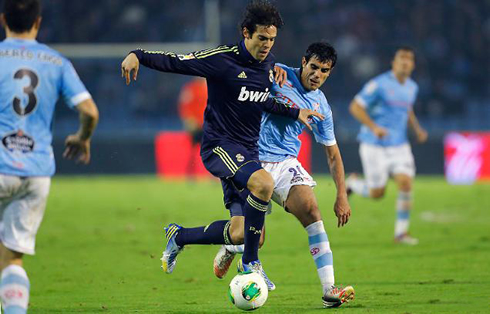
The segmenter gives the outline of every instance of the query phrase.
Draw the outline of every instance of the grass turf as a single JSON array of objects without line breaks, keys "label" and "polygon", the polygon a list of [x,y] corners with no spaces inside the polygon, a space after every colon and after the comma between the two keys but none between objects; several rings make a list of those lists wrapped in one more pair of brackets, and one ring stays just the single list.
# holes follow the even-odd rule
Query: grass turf
[{"label": "grass turf", "polygon": [[[212,270],[212,262],[218,246],[190,246],[179,257],[177,267],[172,275],[164,274],[160,268],[160,257],[164,244],[163,225],[174,221],[187,226],[204,225],[228,216],[222,205],[220,183],[213,181],[196,183],[166,182],[153,177],[117,176],[113,177],[54,177],[46,215],[37,238],[37,256],[24,258],[31,281],[30,313],[237,313],[227,298],[227,287],[235,269],[223,280],[215,279]],[[268,275],[278,286],[259,313],[315,313],[322,311],[355,313],[488,313],[490,288],[490,185],[449,186],[439,177],[418,177],[415,184],[415,198],[411,232],[421,240],[417,247],[395,245],[392,240],[394,219],[395,187],[390,184],[386,197],[380,201],[373,201],[354,196],[351,200],[353,215],[346,228],[337,228],[333,212],[334,186],[329,177],[317,177],[318,185],[316,192],[333,252],[336,280],[338,284],[353,285],[356,290],[356,300],[338,309],[324,310],[321,306],[321,288],[314,263],[309,254],[306,233],[294,218],[275,205],[271,216],[266,219],[267,239],[260,256]]]}]

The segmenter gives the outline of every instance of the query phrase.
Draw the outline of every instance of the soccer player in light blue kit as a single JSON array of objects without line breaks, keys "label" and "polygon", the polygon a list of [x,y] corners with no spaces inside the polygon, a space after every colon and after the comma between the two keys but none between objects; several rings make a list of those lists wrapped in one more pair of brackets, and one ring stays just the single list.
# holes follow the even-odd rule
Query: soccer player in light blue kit
[{"label": "soccer player in light blue kit", "polygon": [[394,235],[396,242],[415,246],[419,241],[408,234],[410,211],[412,207],[412,180],[415,174],[415,167],[413,155],[407,137],[407,123],[415,133],[418,142],[422,143],[427,140],[427,133],[419,124],[413,110],[413,106],[418,92],[418,86],[410,77],[415,67],[415,58],[414,51],[408,47],[401,47],[396,51],[392,64],[392,69],[370,80],[355,97],[350,106],[350,112],[362,124],[358,139],[360,143],[360,155],[365,177],[364,181],[353,174],[347,180],[348,190],[359,195],[376,199],[383,198],[389,175],[393,176],[399,190],[396,205],[397,216]]},{"label": "soccer player in light blue kit", "polygon": [[35,40],[41,23],[39,0],[5,0],[2,14],[0,20],[6,31],[6,39],[0,43],[0,220],[0,266],[1,270],[0,293],[4,313],[26,313],[29,299],[30,282],[22,264],[23,254],[33,255],[35,251],[35,237],[43,217],[50,186],[50,177],[56,172],[52,146],[52,121],[56,102],[61,95],[70,108],[74,108],[80,113],[80,129],[76,134],[68,136],[64,156],[69,159],[77,158],[79,162],[88,163],[90,158],[90,138],[98,120],[97,108],[79,78],[70,62],[55,51]]},{"label": "soccer player in light blue kit", "polygon": [[[322,300],[325,307],[336,307],[354,298],[354,289],[350,286],[339,288],[335,286],[332,253],[319,208],[312,188],[317,184],[303,167],[297,158],[302,142],[297,138],[303,131],[304,125],[267,113],[263,115],[259,143],[259,153],[263,168],[271,174],[275,183],[272,199],[299,220],[308,234],[310,252],[315,262],[323,290]],[[287,73],[287,82],[281,87],[274,83],[271,95],[278,101],[293,107],[318,111],[326,117],[322,122],[314,117],[311,123],[316,141],[324,146],[331,172],[337,188],[337,195],[333,210],[338,218],[338,227],[343,226],[348,222],[351,212],[344,181],[344,168],[340,152],[335,137],[331,109],[323,92],[319,89],[329,76],[336,62],[337,56],[333,47],[327,43],[317,42],[309,46],[303,59],[301,69],[280,65]],[[240,253],[244,249],[240,246],[226,245],[221,248],[214,261],[214,270],[217,277],[222,278],[226,273],[236,253]]]}]

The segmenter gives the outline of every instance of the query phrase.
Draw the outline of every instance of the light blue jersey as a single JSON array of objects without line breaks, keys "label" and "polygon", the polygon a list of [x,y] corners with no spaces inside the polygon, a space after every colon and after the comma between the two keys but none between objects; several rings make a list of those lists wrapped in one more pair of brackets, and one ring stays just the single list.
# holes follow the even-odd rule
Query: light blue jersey
[{"label": "light blue jersey", "polygon": [[[327,146],[331,146],[336,144],[334,132],[333,119],[331,109],[324,94],[321,90],[309,91],[304,89],[301,83],[299,73],[299,69],[290,67],[280,64],[275,64],[283,68],[287,73],[287,81],[282,88],[278,84],[273,84],[271,96],[279,102],[295,108],[314,110],[324,115],[325,119],[321,121],[315,117],[310,123],[312,125],[315,138],[317,142]],[[259,140],[259,157],[261,161],[274,162],[279,162],[284,160],[291,156],[297,157],[300,151],[301,141],[297,137],[303,132],[304,126],[300,121],[292,121],[288,118],[268,113],[264,113],[262,119]]]},{"label": "light blue jersey", "polygon": [[388,130],[388,135],[382,138],[376,137],[372,131],[366,126],[362,124],[358,139],[360,142],[370,144],[384,146],[394,146],[401,145],[407,142],[407,131],[408,113],[412,108],[418,92],[418,86],[413,80],[409,78],[402,84],[397,80],[392,71],[388,71],[370,80],[356,96],[355,99],[359,104],[365,108],[367,113],[376,124]]},{"label": "light blue jersey", "polygon": [[60,95],[70,108],[91,97],[78,76],[71,63],[57,52],[34,40],[26,40],[7,38],[0,45],[0,137],[2,142],[0,146],[0,173],[18,176],[52,176],[55,171],[55,165],[52,146],[52,125],[54,109]]}]

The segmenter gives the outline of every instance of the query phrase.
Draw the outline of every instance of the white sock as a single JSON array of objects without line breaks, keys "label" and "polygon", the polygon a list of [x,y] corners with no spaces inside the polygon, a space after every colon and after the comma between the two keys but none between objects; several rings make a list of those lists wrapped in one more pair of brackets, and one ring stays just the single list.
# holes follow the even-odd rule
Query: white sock
[{"label": "white sock", "polygon": [[26,313],[28,305],[30,285],[29,280],[25,271],[21,266],[15,265],[9,265],[2,271],[0,285],[0,294],[2,302],[2,306],[4,310],[4,314],[8,314],[12,313],[19,314]]},{"label": "white sock", "polygon": [[243,254],[244,250],[244,244],[240,245],[225,245],[225,248],[230,252],[234,253]]},{"label": "white sock", "polygon": [[331,288],[335,281],[334,279],[333,258],[332,251],[331,251],[327,235],[324,228],[323,221],[320,220],[309,225],[305,228],[308,234],[309,248],[316,265],[318,274],[323,288],[324,293]]},{"label": "white sock", "polygon": [[408,232],[410,219],[410,212],[412,205],[412,197],[411,192],[404,192],[400,191],[396,202],[396,206],[397,216],[395,224],[395,238],[402,236]]},{"label": "white sock", "polygon": [[347,187],[351,189],[354,193],[360,195],[364,197],[368,197],[370,196],[369,189],[367,184],[364,180],[357,178],[349,178],[346,183],[347,183]]}]

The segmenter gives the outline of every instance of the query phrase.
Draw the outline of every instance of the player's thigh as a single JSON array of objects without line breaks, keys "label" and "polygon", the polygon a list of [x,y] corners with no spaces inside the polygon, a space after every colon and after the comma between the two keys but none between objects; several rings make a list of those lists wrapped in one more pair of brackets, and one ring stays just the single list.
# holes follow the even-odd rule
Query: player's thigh
[{"label": "player's thigh", "polygon": [[410,187],[407,187],[411,182],[416,173],[416,169],[413,154],[411,148],[409,144],[402,145],[389,148],[390,162],[390,171],[395,179],[398,177],[397,184],[402,190]]},{"label": "player's thigh", "polygon": [[222,142],[218,143],[211,143],[203,146],[201,153],[203,164],[208,171],[215,176],[224,179],[229,179],[235,186],[239,190],[246,188],[249,180],[253,173],[262,169],[258,160],[258,155],[254,152],[242,146],[227,142]]},{"label": "player's thigh", "polygon": [[298,219],[302,224],[305,227],[317,221],[321,220],[321,215],[319,210],[317,201],[313,191],[312,187],[305,185],[296,185],[291,188],[286,203],[286,209]]},{"label": "player's thigh", "polygon": [[316,183],[306,170],[302,166],[300,162],[295,158],[290,158],[271,166],[263,163],[264,169],[271,169],[271,174],[275,182],[275,185],[272,199],[282,207],[286,207],[286,202],[288,199],[292,187],[297,186],[304,186],[312,188],[316,186]]},{"label": "player's thigh", "polygon": [[370,189],[382,189],[386,186],[389,175],[388,166],[387,161],[388,163],[387,157],[385,153],[385,148],[380,146],[361,143],[359,150],[365,178],[367,184]]},{"label": "player's thigh", "polygon": [[44,216],[45,209],[50,187],[50,177],[33,177],[25,179],[18,193],[6,207],[3,214],[2,225],[0,233],[0,238],[4,246],[13,251],[26,254],[34,254],[35,250],[35,238],[40,225]]}]

